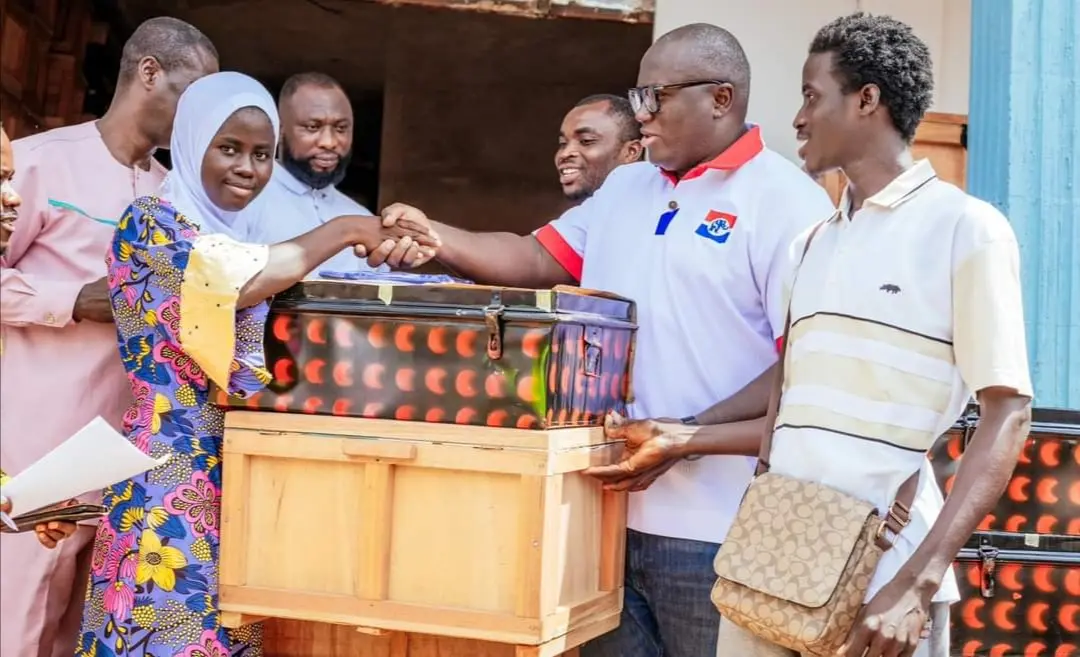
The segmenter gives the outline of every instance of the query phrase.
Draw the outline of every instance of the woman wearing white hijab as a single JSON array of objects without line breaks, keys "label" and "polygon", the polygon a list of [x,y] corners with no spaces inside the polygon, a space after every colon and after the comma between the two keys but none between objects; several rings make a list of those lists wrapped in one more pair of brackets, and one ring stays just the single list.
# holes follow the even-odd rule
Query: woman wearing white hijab
[{"label": "woman wearing white hijab", "polygon": [[178,105],[170,146],[174,166],[165,179],[160,195],[182,214],[197,224],[203,234],[218,233],[240,240],[248,233],[241,221],[242,212],[220,207],[210,200],[201,179],[204,154],[219,129],[236,110],[245,107],[258,108],[269,119],[274,136],[280,134],[280,123],[273,98],[261,84],[249,76],[234,72],[223,72],[202,78],[182,95]]},{"label": "woman wearing white hijab", "polygon": [[217,603],[222,411],[208,401],[210,382],[241,396],[257,393],[271,378],[263,366],[262,339],[268,307],[265,299],[298,281],[329,256],[352,244],[372,249],[388,237],[407,234],[431,249],[438,244],[428,231],[416,226],[391,236],[374,217],[343,216],[293,240],[272,246],[247,244],[236,239],[245,233],[241,212],[260,192],[270,178],[279,123],[273,100],[257,80],[230,71],[204,77],[189,86],[179,101],[171,144],[174,169],[166,179],[161,196],[136,199],[119,222],[107,260],[112,303],[121,353],[136,400],[124,417],[124,431],[139,448],[155,456],[172,454],[165,466],[105,491],[109,512],[99,525],[79,653],[99,657],[118,655],[256,657],[262,653],[259,626],[230,631],[220,626]]}]

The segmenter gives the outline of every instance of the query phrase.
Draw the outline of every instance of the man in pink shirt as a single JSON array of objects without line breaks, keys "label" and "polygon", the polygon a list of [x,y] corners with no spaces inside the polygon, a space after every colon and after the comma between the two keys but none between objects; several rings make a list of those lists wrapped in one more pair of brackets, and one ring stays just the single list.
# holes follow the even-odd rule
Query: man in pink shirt
[{"label": "man in pink shirt", "polygon": [[21,203],[21,199],[11,185],[15,172],[13,151],[7,133],[0,126],[0,257],[6,252],[8,242],[17,220],[18,207]]},{"label": "man in pink shirt", "polygon": [[[104,262],[117,220],[134,198],[156,192],[166,171],[151,157],[155,149],[168,146],[178,97],[191,82],[218,69],[217,52],[208,39],[191,24],[161,16],[143,23],[124,46],[117,89],[107,113],[99,120],[53,130],[13,142],[19,172],[13,186],[22,198],[19,223],[0,262],[0,320],[4,380],[18,383],[0,386],[0,462],[13,474],[32,464],[99,414],[118,428],[132,397],[116,347]],[[95,527],[83,526],[54,550],[42,550],[32,534],[3,535],[0,553],[0,655],[16,657],[70,656],[75,650]]]}]

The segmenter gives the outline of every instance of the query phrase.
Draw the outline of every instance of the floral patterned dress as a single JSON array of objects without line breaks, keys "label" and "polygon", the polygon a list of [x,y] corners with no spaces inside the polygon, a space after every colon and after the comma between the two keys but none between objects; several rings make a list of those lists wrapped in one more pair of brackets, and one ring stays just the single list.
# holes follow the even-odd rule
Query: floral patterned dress
[{"label": "floral patterned dress", "polygon": [[[125,434],[143,451],[157,457],[171,452],[171,458],[161,467],[104,491],[108,513],[98,528],[78,656],[214,657],[262,655],[261,626],[230,630],[220,627],[218,604],[218,571],[223,411],[208,401],[211,380],[242,396],[258,391],[271,379],[263,367],[262,336],[268,305],[236,310],[236,298],[243,283],[265,265],[265,247],[235,243],[223,236],[200,236],[196,226],[161,199],[146,197],[138,199],[120,220],[107,260],[109,285],[122,358],[136,399],[124,418]],[[251,264],[238,271],[234,265],[240,257]]]}]

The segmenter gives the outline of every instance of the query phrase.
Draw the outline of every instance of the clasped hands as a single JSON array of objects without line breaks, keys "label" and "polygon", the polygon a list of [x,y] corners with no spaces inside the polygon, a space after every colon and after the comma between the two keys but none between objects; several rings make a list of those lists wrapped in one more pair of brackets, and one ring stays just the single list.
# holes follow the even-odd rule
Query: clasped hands
[{"label": "clasped hands", "polygon": [[370,267],[377,267],[385,263],[396,269],[418,267],[434,259],[441,244],[441,240],[424,213],[417,208],[399,203],[394,203],[383,210],[381,217],[382,226],[380,234],[383,239],[379,245],[370,251],[364,244],[354,245],[354,253],[361,258],[366,258]]}]

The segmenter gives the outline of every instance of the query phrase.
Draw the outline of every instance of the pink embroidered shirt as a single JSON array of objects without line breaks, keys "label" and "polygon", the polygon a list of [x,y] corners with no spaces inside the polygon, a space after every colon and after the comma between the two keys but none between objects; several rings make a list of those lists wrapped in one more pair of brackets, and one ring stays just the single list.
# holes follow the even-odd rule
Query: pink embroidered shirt
[{"label": "pink embroidered shirt", "polygon": [[37,134],[13,142],[16,170],[14,185],[23,201],[7,253],[0,260],[0,328],[2,340],[0,402],[0,462],[8,473],[20,472],[99,414],[119,429],[122,415],[132,399],[117,349],[114,325],[72,321],[74,302],[82,286],[106,275],[105,258],[118,218],[136,197],[156,192],[166,172],[155,160],[148,171],[126,167],[111,156],[94,121]]}]

